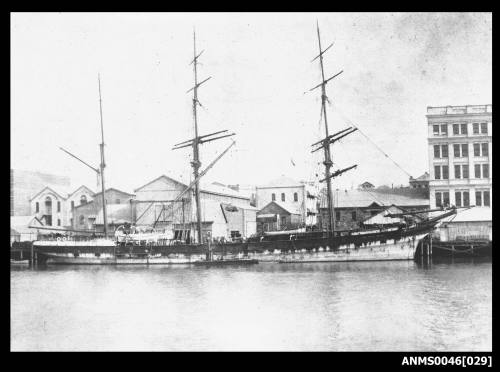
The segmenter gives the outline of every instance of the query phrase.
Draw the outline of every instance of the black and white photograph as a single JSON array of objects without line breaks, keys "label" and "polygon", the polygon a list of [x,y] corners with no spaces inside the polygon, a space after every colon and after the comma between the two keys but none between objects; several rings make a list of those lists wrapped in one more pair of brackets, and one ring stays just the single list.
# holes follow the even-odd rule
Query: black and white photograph
[{"label": "black and white photograph", "polygon": [[491,356],[472,357],[473,353],[491,354],[492,346],[492,12],[10,12],[10,351],[290,351],[446,353],[463,352],[460,359],[401,359],[400,364],[491,366]]}]

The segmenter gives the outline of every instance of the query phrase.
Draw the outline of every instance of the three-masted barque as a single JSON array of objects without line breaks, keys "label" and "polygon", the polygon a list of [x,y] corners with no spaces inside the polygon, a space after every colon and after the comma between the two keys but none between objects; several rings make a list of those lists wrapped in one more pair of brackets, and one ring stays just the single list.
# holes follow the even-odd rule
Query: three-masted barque
[{"label": "three-masted barque", "polygon": [[[197,66],[200,55],[196,51],[196,38],[194,34],[194,50],[193,69],[195,86],[188,91],[193,91],[193,104],[194,138],[177,144],[174,149],[193,147],[193,159],[192,163],[194,180],[177,198],[188,192],[193,192],[196,206],[196,217],[192,229],[196,231],[195,237],[188,240],[171,239],[168,234],[151,232],[147,237],[121,231],[110,239],[105,229],[104,238],[84,241],[67,240],[63,241],[39,241],[33,242],[39,258],[55,264],[189,264],[219,266],[230,264],[252,264],[261,261],[286,263],[307,262],[400,260],[410,260],[414,258],[418,245],[442,219],[456,213],[456,209],[444,210],[442,214],[434,218],[406,220],[387,227],[341,231],[335,231],[334,227],[331,179],[355,167],[353,166],[332,172],[331,145],[340,139],[354,132],[356,128],[348,128],[331,135],[329,133],[326,105],[326,85],[343,71],[325,79],[323,60],[323,55],[332,46],[322,49],[319,29],[318,25],[317,30],[319,53],[313,60],[319,60],[321,70],[322,82],[310,90],[321,89],[322,118],[325,130],[325,137],[313,145],[313,152],[323,149],[324,157],[325,176],[322,182],[326,182],[327,210],[326,231],[266,233],[238,242],[229,242],[225,243],[203,240],[202,231],[199,180],[235,143],[226,148],[204,171],[200,172],[199,144],[233,136],[222,131],[200,136],[198,132],[198,121],[197,112],[199,87],[211,78],[198,82]],[[104,199],[104,137],[101,146],[101,177]],[[102,129],[102,108],[101,110],[101,131]]]}]

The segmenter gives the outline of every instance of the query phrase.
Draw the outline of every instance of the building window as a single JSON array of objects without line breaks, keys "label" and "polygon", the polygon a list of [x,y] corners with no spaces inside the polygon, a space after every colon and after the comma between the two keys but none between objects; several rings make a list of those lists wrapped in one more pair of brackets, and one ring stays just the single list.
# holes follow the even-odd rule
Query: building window
[{"label": "building window", "polygon": [[39,202],[36,202],[35,207],[36,209],[36,213],[39,213]]},{"label": "building window", "polygon": [[286,216],[282,216],[281,219],[281,225],[282,227],[286,227],[287,225],[286,220]]},{"label": "building window", "polygon": [[465,165],[456,165],[454,166],[455,174],[455,178],[458,179],[462,178],[465,179],[469,178],[469,173],[468,164],[463,164]]},{"label": "building window", "polygon": [[298,194],[296,191],[294,194],[294,201],[297,202],[298,202]]},{"label": "building window", "polygon": [[59,218],[57,221],[57,226],[61,226],[61,221]]},{"label": "building window", "polygon": [[115,202],[115,204],[120,204],[120,199],[116,199]]},{"label": "building window", "polygon": [[478,143],[474,143],[473,146],[474,155],[475,157],[479,157],[480,155],[480,144]]},{"label": "building window", "polygon": [[487,156],[489,155],[488,144],[489,143],[481,143],[482,156]]},{"label": "building window", "polygon": [[351,217],[352,221],[356,221],[356,211],[352,211],[351,213]]},{"label": "building window", "polygon": [[477,191],[475,192],[476,198],[476,204],[474,205],[478,206],[481,206],[482,204],[482,193],[481,191]]},{"label": "building window", "polygon": [[46,212],[44,213],[47,215],[51,215],[52,213],[52,202],[51,198],[47,196],[45,200],[45,208]]},{"label": "building window", "polygon": [[276,196],[275,193],[272,193],[272,201],[275,201],[276,200]]},{"label": "building window", "polygon": [[449,170],[447,165],[439,166],[439,165],[434,167],[435,169],[435,179],[449,179]]},{"label": "building window", "polygon": [[445,207],[449,206],[449,192],[447,191],[436,191],[435,196],[436,203],[436,207],[440,207],[445,206]]},{"label": "building window", "polygon": [[74,201],[71,201],[71,209],[74,209]]},{"label": "building window", "polygon": [[475,164],[474,166],[475,174],[475,178],[481,178],[481,165],[479,164]]},{"label": "building window", "polygon": [[482,164],[482,170],[483,172],[482,177],[485,178],[489,178],[489,164]]},{"label": "building window", "polygon": [[434,145],[434,158],[440,158],[440,145]]},{"label": "building window", "polygon": [[461,134],[467,134],[467,124],[460,124],[460,128]]},{"label": "building window", "polygon": [[59,200],[57,203],[57,212],[60,212],[61,210],[61,204]]},{"label": "building window", "polygon": [[70,225],[73,226],[73,218],[70,218]]},{"label": "building window", "polygon": [[473,123],[473,134],[479,134],[479,123]]},{"label": "building window", "polygon": [[336,211],[335,214],[335,219],[338,221],[340,221],[340,211]]},{"label": "building window", "polygon": [[284,202],[285,202],[285,193],[281,193],[281,201]]},{"label": "building window", "polygon": [[[475,178],[489,178],[489,164],[487,163],[485,164],[475,164],[474,166],[475,174]],[[482,169],[482,173],[481,175],[481,171]]]},{"label": "building window", "polygon": [[464,157],[468,157],[468,144],[462,144],[461,147],[462,152],[461,156]]},{"label": "building window", "polygon": [[467,164],[463,165],[462,166],[462,178],[467,179],[469,178],[469,165]]},{"label": "building window", "polygon": [[481,123],[481,134],[487,134],[488,132],[487,123]]},{"label": "building window", "polygon": [[456,191],[455,194],[455,205],[458,207],[463,207],[461,206],[467,207],[470,205],[469,196],[469,191]]},{"label": "building window", "polygon": [[434,167],[435,169],[435,179],[441,179],[441,166],[436,166]]},{"label": "building window", "polygon": [[448,158],[448,145],[434,145],[434,157],[437,158]]},{"label": "building window", "polygon": [[482,205],[486,206],[490,206],[490,191],[484,191],[484,200],[483,198],[484,204]]},{"label": "building window", "polygon": [[433,125],[433,133],[435,136],[439,136],[440,135],[445,136],[448,134],[447,131],[447,124],[443,124],[439,125]]},{"label": "building window", "polygon": [[79,223],[80,225],[84,225],[85,221],[85,217],[82,215],[80,215],[79,218]]},{"label": "building window", "polygon": [[87,199],[86,195],[82,195],[80,199],[80,204],[82,204],[82,205],[87,203]]},{"label": "building window", "polygon": [[477,157],[484,156],[488,156],[489,154],[489,148],[488,143],[474,143],[473,146],[474,152],[474,156]]},{"label": "building window", "polygon": [[453,147],[454,156],[455,158],[464,157],[468,157],[468,144],[454,144]]},{"label": "building window", "polygon": [[466,135],[467,133],[467,124],[465,123],[463,124],[453,124],[453,134],[456,135]]}]

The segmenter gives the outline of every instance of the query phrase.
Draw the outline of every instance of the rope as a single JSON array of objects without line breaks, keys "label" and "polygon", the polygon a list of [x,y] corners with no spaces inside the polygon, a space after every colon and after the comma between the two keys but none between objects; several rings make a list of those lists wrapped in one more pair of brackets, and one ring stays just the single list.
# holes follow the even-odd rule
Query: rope
[{"label": "rope", "polygon": [[337,108],[337,110],[340,115],[345,122],[349,125],[354,127],[370,142],[387,158],[392,161],[395,165],[407,175],[410,177],[412,177],[410,173],[408,172],[403,168],[393,159],[385,152],[372,140],[357,126],[351,121]]}]

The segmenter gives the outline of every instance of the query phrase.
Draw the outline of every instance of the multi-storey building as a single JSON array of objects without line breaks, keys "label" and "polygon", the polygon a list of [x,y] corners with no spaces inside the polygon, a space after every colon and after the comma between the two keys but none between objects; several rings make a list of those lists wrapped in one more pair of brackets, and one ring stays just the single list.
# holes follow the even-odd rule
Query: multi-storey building
[{"label": "multi-storey building", "polygon": [[[298,220],[297,225],[313,227],[317,224],[317,197],[318,193],[317,188],[314,184],[302,181],[300,182],[283,176],[262,186],[256,187],[256,207],[260,210],[266,207],[272,202],[278,205],[285,210],[291,215],[298,215]],[[265,214],[269,214],[267,211]]]},{"label": "multi-storey building", "polygon": [[427,107],[428,135],[429,169],[430,177],[429,181],[430,203],[431,208],[447,205],[464,206],[491,207],[492,199],[492,105],[469,105],[465,106]]},{"label": "multi-storey building", "polygon": [[69,227],[73,225],[73,214],[76,207],[90,203],[95,193],[87,187],[83,185],[68,193],[66,188],[52,186],[46,186],[42,189],[30,199],[31,209],[29,215],[36,216],[44,225],[49,226]]}]

